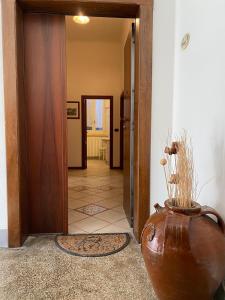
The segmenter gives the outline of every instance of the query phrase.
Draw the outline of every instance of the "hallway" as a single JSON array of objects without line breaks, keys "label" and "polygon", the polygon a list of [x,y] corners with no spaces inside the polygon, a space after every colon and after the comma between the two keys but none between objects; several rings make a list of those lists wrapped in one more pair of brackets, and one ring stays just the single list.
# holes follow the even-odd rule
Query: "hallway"
[{"label": "hallway", "polygon": [[127,220],[122,206],[123,196],[123,175],[121,170],[110,170],[108,165],[103,160],[88,160],[88,168],[84,170],[69,170],[68,186],[69,228],[69,234],[80,233],[102,233],[125,232],[131,232],[131,229]]}]

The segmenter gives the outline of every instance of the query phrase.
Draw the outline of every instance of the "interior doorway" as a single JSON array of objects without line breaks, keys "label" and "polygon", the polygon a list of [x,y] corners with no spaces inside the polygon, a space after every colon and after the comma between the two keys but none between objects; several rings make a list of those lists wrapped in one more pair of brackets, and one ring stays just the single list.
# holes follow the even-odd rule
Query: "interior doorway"
[{"label": "interior doorway", "polygon": [[105,161],[108,166],[112,169],[113,167],[113,96],[95,96],[91,95],[87,96],[82,95],[81,99],[82,111],[82,168],[84,169],[88,167],[88,159],[97,159]]},{"label": "interior doorway", "polygon": [[[53,40],[61,37],[64,31],[63,24],[63,15],[78,15],[82,9],[83,15],[109,17],[136,18],[137,22],[136,41],[136,53],[135,104],[135,120],[136,124],[135,131],[135,163],[134,167],[135,173],[134,192],[135,196],[134,211],[134,233],[138,241],[149,213],[150,157],[151,92],[152,42],[152,1],[137,1],[134,5],[133,1],[110,1],[104,0],[100,3],[94,3],[88,0],[84,2],[70,1],[53,1],[14,0],[10,1],[3,1],[2,5],[3,23],[4,57],[4,81],[6,120],[7,154],[8,213],[9,243],[11,247],[20,246],[27,234],[31,233],[28,220],[32,217],[28,208],[30,204],[28,173],[27,167],[30,163],[26,154],[28,149],[26,136],[28,127],[26,115],[27,111],[25,102],[23,77],[24,67],[23,23],[25,14],[30,13],[44,13],[44,18],[60,15],[62,21],[58,29],[51,34],[49,39],[40,39],[40,41],[47,41],[51,44]],[[46,165],[54,169],[57,165],[66,168],[67,164],[66,152],[61,141],[52,144],[54,154],[50,161],[46,160],[35,160],[31,168],[36,168],[38,163],[42,168],[42,174],[46,175],[45,170]],[[66,234],[67,217],[65,215],[67,211],[66,204],[61,200],[66,198],[66,169],[60,178],[63,196],[59,202],[62,208],[58,210],[60,219],[52,219],[46,216],[54,225],[58,226],[57,232],[62,230]],[[57,103],[55,107],[48,106],[51,112],[49,122],[48,130],[54,130],[54,135],[58,133],[54,122],[63,116],[61,124],[65,129],[66,117],[66,103],[62,102],[65,108],[61,115],[53,115],[62,109]],[[55,173],[51,171],[50,182],[45,176],[45,185],[42,184],[44,178],[40,176],[36,178],[36,184],[41,186],[43,193],[48,190],[49,186],[56,187],[59,179],[58,174],[59,170],[55,168]],[[55,59],[55,51],[51,56],[44,55],[45,62],[38,65],[38,70],[49,72],[48,64],[53,62],[47,58]],[[63,86],[64,82],[57,76],[58,72],[53,72],[55,83],[51,81],[54,86]],[[41,154],[52,153],[47,146],[50,139],[46,138],[45,151]],[[36,202],[41,209],[45,209],[45,203]],[[45,222],[42,218],[38,221],[41,226],[45,226]],[[46,20],[44,28],[49,26],[49,20]],[[44,49],[49,53],[50,49],[45,45]],[[30,121],[33,126],[32,119],[35,114],[31,114]],[[62,55],[63,47],[58,48]],[[52,232],[55,232],[55,228],[50,227]],[[55,94],[55,88],[50,91]],[[56,147],[61,147],[59,153]],[[17,152],[19,157],[14,158]],[[40,30],[42,35],[45,31]],[[34,53],[30,52],[32,58]],[[44,78],[40,73],[40,78]],[[51,64],[58,67],[59,65]],[[58,195],[56,191],[52,191]]]}]

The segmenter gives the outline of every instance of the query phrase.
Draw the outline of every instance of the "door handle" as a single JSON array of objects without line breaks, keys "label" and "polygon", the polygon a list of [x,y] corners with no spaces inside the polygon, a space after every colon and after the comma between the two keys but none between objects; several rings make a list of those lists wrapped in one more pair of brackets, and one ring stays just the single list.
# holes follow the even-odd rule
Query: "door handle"
[{"label": "door handle", "polygon": [[130,122],[130,119],[128,118],[124,118],[120,120],[125,123],[126,122]]}]

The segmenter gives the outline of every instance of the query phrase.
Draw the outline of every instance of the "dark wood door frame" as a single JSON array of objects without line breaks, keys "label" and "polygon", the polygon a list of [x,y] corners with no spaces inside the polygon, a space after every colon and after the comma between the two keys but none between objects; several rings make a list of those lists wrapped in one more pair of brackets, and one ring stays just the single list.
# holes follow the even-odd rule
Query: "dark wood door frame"
[{"label": "dark wood door frame", "polygon": [[21,87],[20,80],[23,75],[20,67],[21,59],[20,51],[22,50],[20,30],[23,25],[23,13],[26,11],[74,15],[81,12],[85,15],[107,17],[136,18],[136,51],[135,68],[136,72],[135,77],[135,151],[134,174],[135,178],[134,189],[135,202],[134,205],[134,233],[137,240],[140,240],[141,231],[149,215],[150,199],[150,171],[151,127],[152,80],[152,40],[153,18],[153,0],[102,0],[98,2],[98,0],[14,0],[8,1],[2,0],[3,51],[5,117],[6,139],[7,171],[8,226],[9,247],[14,247],[21,246],[23,239],[23,232],[21,227],[22,179],[21,167],[22,163],[21,149],[22,149],[19,131],[19,125],[20,121],[19,117],[21,93],[20,91]]},{"label": "dark wood door frame", "polygon": [[113,169],[113,96],[99,96],[87,95],[83,95],[81,96],[82,122],[82,140],[81,138],[82,146],[82,168],[85,169],[87,168],[87,163],[86,165],[87,159],[87,142],[86,144],[87,138],[87,129],[86,131],[87,123],[87,109],[86,100],[94,100],[98,99],[102,100],[106,99],[110,101],[110,169]]},{"label": "dark wood door frame", "polygon": [[81,167],[82,169],[86,169],[87,167],[87,133],[86,129],[87,123],[87,110],[86,97],[85,99],[82,95],[81,97],[81,165],[82,163]]}]

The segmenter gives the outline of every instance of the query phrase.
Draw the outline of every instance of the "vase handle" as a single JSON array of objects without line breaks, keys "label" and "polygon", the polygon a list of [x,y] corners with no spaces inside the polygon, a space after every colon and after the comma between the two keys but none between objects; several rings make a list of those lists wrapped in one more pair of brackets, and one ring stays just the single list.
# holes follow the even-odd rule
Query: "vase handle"
[{"label": "vase handle", "polygon": [[158,213],[164,209],[162,208],[164,207],[160,206],[157,202],[154,206],[155,209],[157,213]]},{"label": "vase handle", "polygon": [[222,217],[218,214],[216,210],[208,206],[202,206],[202,210],[200,214],[203,215],[211,214],[217,217],[217,221],[218,225],[223,233],[224,235],[225,233],[225,224]]},{"label": "vase handle", "polygon": [[150,241],[154,238],[155,234],[155,226],[151,223],[149,223],[145,225],[142,231],[140,240],[142,245],[142,241],[144,233],[146,230],[146,229],[150,227],[151,229],[151,236]]}]

